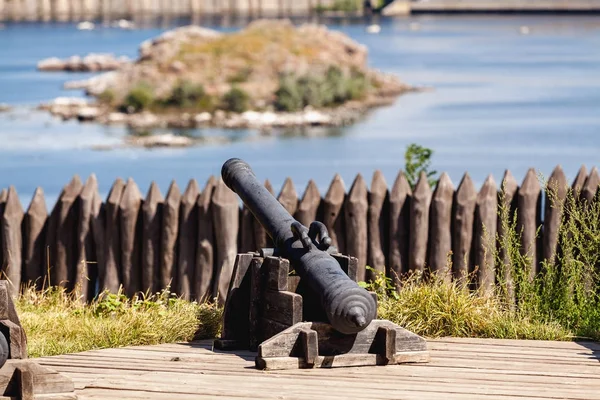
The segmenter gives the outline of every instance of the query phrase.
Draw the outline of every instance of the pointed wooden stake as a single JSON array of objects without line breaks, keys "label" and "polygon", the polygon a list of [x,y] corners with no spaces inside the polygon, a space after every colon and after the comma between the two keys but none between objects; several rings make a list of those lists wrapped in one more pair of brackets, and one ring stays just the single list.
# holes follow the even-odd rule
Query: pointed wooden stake
[{"label": "pointed wooden stake", "polygon": [[179,241],[178,283],[178,287],[177,294],[188,300],[192,298],[193,282],[195,272],[196,256],[196,250],[198,230],[197,201],[200,194],[200,190],[196,179],[191,179],[182,197],[180,212]]},{"label": "pointed wooden stake", "polygon": [[216,185],[217,180],[211,175],[198,199],[198,238],[194,285],[194,291],[197,301],[211,300],[212,292],[211,284],[213,279],[214,271],[214,249],[215,237],[212,212],[212,199]]},{"label": "pointed wooden stake", "polygon": [[467,172],[463,177],[456,192],[455,199],[455,204],[453,214],[453,225],[452,244],[453,258],[452,256],[454,278],[461,280],[465,280],[472,269],[472,265],[470,256],[473,237],[473,225],[477,193],[474,184]]},{"label": "pointed wooden stake", "polygon": [[[367,262],[378,274],[386,275],[386,258],[388,238],[388,219],[383,216],[388,216],[389,202],[389,193],[386,180],[381,171],[377,170],[372,177],[371,189],[368,195],[368,253]],[[378,277],[374,274],[367,272],[367,279],[373,280]]]},{"label": "pointed wooden stake", "polygon": [[529,169],[517,195],[517,231],[522,232],[521,241],[521,254],[529,258],[531,262],[530,265],[530,278],[533,279],[538,271],[538,246],[537,229],[541,223],[541,187],[537,176],[534,169]]},{"label": "pointed wooden stake", "polygon": [[302,199],[299,204],[296,212],[295,217],[299,222],[308,227],[313,222],[317,220],[317,216],[321,202],[321,197],[316,183],[312,180],[310,180],[307,186]]},{"label": "pointed wooden stake", "polygon": [[107,290],[113,293],[117,293],[120,286],[120,281],[119,272],[121,269],[121,249],[119,207],[125,186],[125,182],[119,177],[113,185],[106,201],[105,210],[105,246],[106,250],[105,265],[104,271],[100,268],[100,291]]},{"label": "pointed wooden stake", "polygon": [[357,281],[365,281],[366,277],[366,268],[368,245],[367,243],[368,237],[367,216],[368,212],[368,190],[365,182],[361,174],[358,174],[352,185],[344,206],[344,215],[346,226],[346,234],[345,238],[347,255],[358,258]]},{"label": "pointed wooden stake", "polygon": [[560,165],[555,168],[548,181],[546,189],[545,200],[544,225],[543,236],[543,259],[550,263],[554,264],[558,241],[559,229],[561,222],[564,202],[566,198],[568,187],[567,179],[561,166]]},{"label": "pointed wooden stake", "polygon": [[35,282],[36,288],[41,289],[43,283],[41,278],[44,276],[45,260],[45,241],[48,213],[43,190],[38,187],[35,191],[28,209],[24,217],[23,239],[24,255],[24,259],[23,282]]},{"label": "pointed wooden stake", "polygon": [[80,298],[84,303],[94,297],[95,293],[95,284],[98,274],[92,227],[92,216],[95,199],[98,194],[98,185],[96,177],[93,173],[87,180],[81,191],[79,198],[79,214],[77,220],[77,230],[78,234],[77,243],[77,262],[75,270],[75,288],[80,294]]},{"label": "pointed wooden stake", "polygon": [[490,174],[485,181],[477,196],[476,203],[473,243],[474,253],[474,264],[478,270],[477,277],[477,281],[478,287],[482,289],[484,293],[489,294],[493,291],[495,280],[495,274],[494,253],[496,242],[498,198],[498,194],[494,178]]},{"label": "pointed wooden stake", "polygon": [[176,273],[177,257],[177,242],[179,226],[179,215],[181,200],[181,193],[176,182],[172,181],[166,196],[163,209],[162,231],[161,244],[161,258],[159,274],[160,278],[160,290],[170,287],[173,292],[177,287],[175,282],[173,282]]},{"label": "pointed wooden stake", "polygon": [[327,228],[333,244],[337,248],[340,253],[346,253],[345,236],[344,209],[345,189],[343,180],[337,173],[333,179],[323,202],[324,208],[323,222]]},{"label": "pointed wooden stake", "polygon": [[584,185],[581,193],[581,197],[586,201],[591,202],[594,198],[598,190],[600,183],[600,175],[597,168],[593,167]]},{"label": "pointed wooden stake", "polygon": [[451,281],[451,270],[449,260],[451,260],[452,242],[451,234],[452,208],[454,193],[454,187],[448,175],[444,172],[440,177],[433,195],[430,208],[430,225],[429,262],[431,271],[435,273],[446,281]]},{"label": "pointed wooden stake", "polygon": [[415,272],[423,272],[426,262],[429,228],[429,211],[432,193],[428,181],[426,174],[422,172],[414,190],[410,207],[410,221],[411,233],[409,241],[409,270]]},{"label": "pointed wooden stake", "polygon": [[3,215],[1,220],[2,234],[2,248],[3,258],[5,263],[2,267],[3,279],[8,280],[9,286],[8,286],[10,295],[14,298],[18,297],[21,281],[22,253],[22,233],[21,229],[24,213],[18,195],[14,186],[10,186]]},{"label": "pointed wooden stake", "polygon": [[159,291],[159,283],[160,255],[162,214],[164,199],[156,182],[152,181],[142,208],[142,233],[141,290],[144,292],[149,291],[152,293]]},{"label": "pointed wooden stake", "polygon": [[401,171],[397,177],[392,189],[390,196],[389,247],[389,255],[388,260],[389,270],[389,274],[396,284],[396,288],[400,289],[400,279],[402,275],[408,272],[408,263],[410,227],[410,206],[412,198],[412,191],[405,174]]},{"label": "pointed wooden stake", "polygon": [[574,193],[578,194],[579,193],[580,193],[583,187],[588,176],[587,169],[584,164],[582,165],[579,170],[573,182],[571,187]]},{"label": "pointed wooden stake", "polygon": [[141,217],[140,213],[142,204],[142,195],[137,185],[133,179],[129,178],[123,193],[120,204],[121,248],[121,269],[123,287],[126,295],[132,297],[141,290],[141,267],[140,263],[141,255]]},{"label": "pointed wooden stake", "polygon": [[294,185],[292,180],[288,177],[285,181],[281,191],[278,197],[278,200],[291,215],[294,215],[297,209],[298,203],[298,196]]}]

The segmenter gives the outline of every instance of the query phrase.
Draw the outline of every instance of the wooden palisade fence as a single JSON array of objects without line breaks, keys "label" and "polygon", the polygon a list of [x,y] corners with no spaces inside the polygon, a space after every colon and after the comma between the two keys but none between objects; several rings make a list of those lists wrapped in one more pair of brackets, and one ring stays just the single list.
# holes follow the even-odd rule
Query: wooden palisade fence
[{"label": "wooden palisade fence", "polygon": [[[13,296],[19,285],[34,281],[37,286],[60,285],[70,290],[78,287],[84,299],[91,300],[102,290],[118,291],[121,286],[127,295],[148,291],[155,292],[167,287],[187,299],[223,299],[226,295],[236,254],[268,247],[270,240],[251,214],[221,180],[211,177],[202,188],[192,179],[182,193],[176,182],[171,183],[165,198],[156,184],[152,183],[145,198],[134,181],[116,179],[105,202],[100,199],[96,178],[92,174],[84,184],[77,175],[64,188],[49,216],[42,189],[36,189],[28,209],[24,212],[14,187],[0,193],[1,244],[0,259],[5,276],[13,283]],[[375,172],[369,190],[362,176],[358,174],[347,194],[341,177],[336,174],[324,198],[311,180],[300,200],[291,178],[286,180],[277,199],[305,226],[314,220],[323,221],[340,252],[357,257],[360,265],[359,280],[373,278],[365,265],[394,279],[410,271],[434,270],[448,280],[474,277],[473,285],[487,291],[494,287],[496,274],[495,263],[488,242],[503,228],[498,222],[499,199],[517,211],[518,230],[522,231],[522,252],[532,257],[534,267],[555,255],[560,212],[543,192],[535,171],[530,169],[519,187],[510,170],[506,172],[500,185],[502,196],[492,176],[488,177],[478,192],[467,173],[456,189],[447,174],[442,174],[434,190],[430,187],[427,178],[422,174],[413,191],[401,171],[390,190],[381,172]],[[595,167],[588,173],[582,166],[572,186],[590,201],[599,189],[600,175]],[[557,198],[564,199],[568,183],[561,167],[556,167],[549,179],[549,187],[558,187]],[[543,221],[541,235],[536,234]],[[546,197],[544,211],[541,199]],[[265,185],[273,192],[268,180]]]}]

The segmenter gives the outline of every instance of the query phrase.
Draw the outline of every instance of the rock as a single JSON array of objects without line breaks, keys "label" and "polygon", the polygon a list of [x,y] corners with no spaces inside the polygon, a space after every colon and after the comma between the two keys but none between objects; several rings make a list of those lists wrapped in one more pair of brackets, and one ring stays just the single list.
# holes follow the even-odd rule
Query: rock
[{"label": "rock", "polygon": [[88,95],[98,96],[113,85],[116,77],[116,72],[115,71],[111,72],[108,72],[88,79],[75,81],[69,81],[62,86],[66,89],[84,89]]},{"label": "rock", "polygon": [[95,29],[95,25],[93,22],[85,21],[77,24],[77,29],[80,30],[91,30]]},{"label": "rock", "polygon": [[77,119],[80,121],[92,121],[96,119],[97,119],[100,114],[100,110],[96,107],[84,107],[79,109],[77,115]]},{"label": "rock", "polygon": [[114,71],[119,69],[126,65],[130,64],[132,62],[126,57],[118,57],[118,58],[111,54],[101,54],[91,53],[84,57],[76,56],[69,57],[67,60],[62,60],[55,57],[45,59],[39,62],[37,66],[38,70],[43,71],[57,71],[80,72]]},{"label": "rock", "polygon": [[172,62],[169,67],[170,71],[174,72],[175,73],[180,73],[185,71],[186,69],[186,65],[182,62],[177,60],[177,61]]},{"label": "rock", "polygon": [[64,70],[65,66],[65,62],[58,58],[54,57],[46,59],[45,59],[41,61],[37,64],[37,69],[41,71],[60,71]]},{"label": "rock", "polygon": [[139,129],[144,129],[156,127],[161,125],[161,121],[155,114],[146,111],[141,113],[133,114],[128,116],[127,124],[130,128]]},{"label": "rock", "polygon": [[212,120],[212,116],[211,114],[207,112],[203,112],[194,116],[194,121],[198,124],[204,124],[208,123]]},{"label": "rock", "polygon": [[114,113],[109,113],[106,118],[106,123],[111,124],[122,124],[126,122],[127,120],[127,114],[116,112],[112,112]]},{"label": "rock", "polygon": [[135,24],[134,22],[123,19],[120,20],[115,22],[111,25],[114,27],[122,29],[133,29],[135,28]]},{"label": "rock", "polygon": [[155,135],[145,136],[131,136],[126,138],[126,143],[131,146],[151,148],[156,147],[188,147],[194,144],[193,140],[187,137],[181,136],[177,136],[170,133],[168,134]]},{"label": "rock", "polygon": [[0,112],[7,112],[12,110],[12,107],[5,103],[0,103]]}]

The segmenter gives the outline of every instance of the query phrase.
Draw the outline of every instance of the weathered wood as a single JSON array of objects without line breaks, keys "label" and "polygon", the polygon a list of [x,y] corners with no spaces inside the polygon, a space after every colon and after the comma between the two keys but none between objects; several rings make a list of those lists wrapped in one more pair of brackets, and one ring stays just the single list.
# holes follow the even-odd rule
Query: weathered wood
[{"label": "weathered wood", "polygon": [[[377,272],[385,276],[386,274],[386,260],[388,237],[388,226],[389,194],[387,183],[381,171],[378,170],[374,173],[371,185],[371,189],[368,195],[368,250],[367,263]],[[375,280],[376,274],[367,272],[367,279]]]},{"label": "weathered wood", "polygon": [[262,313],[262,317],[285,325],[290,326],[302,321],[303,300],[301,295],[295,293],[284,291],[265,290],[263,294]]},{"label": "weathered wood", "polygon": [[302,348],[304,357],[304,361],[309,365],[314,365],[318,357],[318,341],[317,332],[311,329],[305,329],[300,330],[300,336],[299,338],[302,344]]},{"label": "weathered wood", "polygon": [[179,215],[181,199],[181,193],[176,182],[172,181],[166,196],[163,208],[161,248],[160,275],[160,290],[169,287],[173,290],[177,287],[175,282],[173,282],[176,273],[177,259],[177,242],[179,226]]},{"label": "weathered wood", "polygon": [[196,258],[196,252],[198,229],[197,202],[200,192],[197,181],[193,178],[189,183],[181,199],[179,237],[178,281],[178,285],[177,294],[188,300],[193,296],[193,282],[195,270]]},{"label": "weathered wood", "polygon": [[315,182],[311,179],[308,183],[303,195],[302,199],[299,203],[298,208],[296,212],[295,217],[299,222],[308,227],[312,222],[317,220],[318,213],[321,202],[321,196]]},{"label": "weathered wood", "polygon": [[124,190],[119,207],[120,211],[121,243],[121,274],[123,287],[125,294],[131,297],[140,291],[141,287],[141,219],[142,195],[137,185],[133,179],[129,178]]},{"label": "weathered wood", "polygon": [[74,386],[71,379],[47,367],[41,366],[30,360],[10,359],[0,371],[0,390],[3,395],[1,399],[13,399],[32,400],[41,398],[51,400],[73,400],[77,398],[74,392]]},{"label": "weathered wood", "polygon": [[429,249],[429,262],[431,271],[444,280],[450,281],[451,277],[451,269],[450,265],[452,246],[451,228],[452,218],[452,208],[454,193],[454,187],[448,175],[444,172],[439,179],[431,201],[429,222],[430,220]]},{"label": "weathered wood", "polygon": [[76,257],[77,256],[75,243],[76,239],[77,200],[83,186],[79,177],[76,174],[71,181],[64,188],[52,212],[50,217],[53,221],[49,222],[48,237],[48,244],[51,256],[50,283],[54,286],[62,286],[71,289],[74,287],[75,270],[77,262]]},{"label": "weathered wood", "polygon": [[477,269],[477,282],[478,286],[484,293],[489,294],[493,291],[495,280],[495,270],[494,255],[496,239],[497,226],[498,194],[495,180],[491,174],[486,179],[476,198],[475,217],[473,238],[474,258],[474,264]]},{"label": "weathered wood", "polygon": [[91,219],[91,227],[93,235],[95,248],[97,276],[96,280],[89,283],[96,289],[103,290],[103,281],[101,278],[101,271],[106,271],[106,266],[105,262],[106,256],[105,230],[106,210],[105,206],[102,201],[98,192],[97,191],[94,195]]},{"label": "weathered wood", "polygon": [[119,207],[125,186],[125,182],[119,177],[114,183],[107,198],[105,208],[105,244],[106,252],[104,269],[100,269],[100,291],[105,289],[113,293],[119,291],[120,283],[119,271],[121,270],[121,251],[120,226]]},{"label": "weathered wood", "polygon": [[412,272],[423,272],[426,264],[429,229],[429,212],[432,192],[426,174],[422,172],[415,187],[410,205],[410,222],[411,232],[409,240],[409,270]]},{"label": "weathered wood", "polygon": [[244,204],[240,210],[239,223],[240,230],[239,245],[239,253],[245,253],[259,250],[255,248],[254,227],[253,228],[254,221],[254,217],[250,210],[249,210]]},{"label": "weathered wood", "polygon": [[386,364],[394,362],[394,358],[396,353],[396,330],[385,326],[383,327],[379,327],[376,333],[374,341],[377,348],[377,354],[381,355],[384,359]]},{"label": "weathered wood", "polygon": [[290,265],[289,260],[281,258],[271,257],[265,257],[263,264],[263,267],[266,271],[266,285],[268,289],[275,291],[288,291],[288,276],[290,272]]},{"label": "weathered wood", "polygon": [[454,278],[458,280],[464,281],[472,269],[471,264],[471,249],[473,238],[474,216],[477,197],[477,192],[469,174],[466,172],[461,181],[455,194],[452,221],[452,266]]},{"label": "weathered wood", "polygon": [[211,286],[214,273],[214,251],[215,241],[212,210],[212,198],[216,183],[216,180],[212,175],[208,180],[197,201],[198,209],[197,213],[198,217],[198,238],[196,254],[194,293],[197,300],[202,301],[207,300],[212,294],[212,290]]},{"label": "weathered wood", "polygon": [[260,342],[259,339],[259,320],[261,312],[260,306],[262,299],[263,286],[262,271],[263,259],[255,256],[251,261],[249,268],[250,274],[250,286],[249,291],[250,295],[249,306],[249,318],[248,329],[249,349],[252,351],[256,351]]},{"label": "weathered wood", "polygon": [[[255,250],[259,250],[263,248],[272,247],[272,240],[268,235],[266,231],[258,221],[255,217],[253,220],[254,233],[255,241],[256,241]],[[265,180],[265,187],[271,194],[275,194],[273,188],[269,180]]]},{"label": "weathered wood", "polygon": [[585,200],[589,202],[593,200],[596,195],[598,188],[600,184],[600,175],[597,168],[593,167],[589,175],[586,180],[581,193],[581,197]]},{"label": "weathered wood", "polygon": [[393,186],[390,194],[389,223],[389,254],[388,261],[389,269],[388,274],[394,281],[399,291],[400,279],[402,275],[408,272],[410,223],[410,207],[412,196],[412,191],[405,174],[401,171],[398,175]]},{"label": "weathered wood", "polygon": [[13,298],[17,297],[19,293],[21,283],[22,251],[22,232],[21,228],[24,214],[18,195],[14,186],[10,186],[7,195],[6,205],[1,219],[2,235],[2,249],[3,259],[5,263],[2,267],[2,274],[9,284],[8,290]]},{"label": "weathered wood", "polygon": [[278,200],[291,215],[294,215],[297,209],[298,203],[298,196],[294,185],[292,179],[288,177],[284,182],[283,186],[279,195]]},{"label": "weathered wood", "polygon": [[160,257],[162,216],[164,199],[156,182],[152,181],[142,207],[142,251],[141,274],[141,290],[144,292],[148,291],[153,292],[160,290],[159,284]]},{"label": "weathered wood", "polygon": [[345,239],[344,207],[345,191],[344,183],[340,175],[336,174],[333,179],[326,195],[323,201],[323,222],[327,228],[333,244],[342,253],[347,253]]},{"label": "weathered wood", "polygon": [[498,280],[501,286],[505,288],[506,301],[512,306],[514,306],[515,298],[515,292],[512,261],[508,249],[510,244],[510,240],[508,236],[511,222],[515,214],[517,203],[518,184],[510,171],[506,169],[501,185],[499,193],[499,205],[500,211],[497,224],[497,229],[499,240],[498,246],[499,256],[501,261],[498,276]]},{"label": "weathered wood", "polygon": [[583,164],[578,171],[578,172],[572,184],[571,189],[572,189],[574,193],[578,195],[581,191],[583,187],[588,176],[587,169]]},{"label": "weathered wood", "polygon": [[35,282],[36,287],[40,289],[43,283],[41,278],[44,276],[45,263],[46,259],[45,254],[45,242],[48,213],[43,190],[38,187],[35,191],[29,206],[24,217],[23,226],[23,261],[24,265],[22,282]]},{"label": "weathered wood", "polygon": [[543,236],[543,259],[550,263],[554,264],[558,241],[559,229],[561,222],[564,202],[566,198],[568,187],[567,179],[560,165],[555,168],[548,181],[545,192],[545,206]]},{"label": "weathered wood", "polygon": [[79,292],[81,300],[86,301],[93,298],[95,290],[95,284],[97,280],[97,268],[92,227],[92,218],[95,199],[98,194],[98,183],[95,175],[91,174],[87,180],[79,196],[79,214],[77,220],[77,230],[78,236],[77,243],[77,262],[75,270],[75,288]]},{"label": "weathered wood", "polygon": [[358,174],[351,187],[344,206],[344,214],[346,233],[345,238],[346,248],[345,253],[358,259],[358,264],[357,277],[358,281],[365,281],[366,277],[366,269],[368,246],[368,226],[367,222],[368,214],[368,190],[365,182],[361,174]]},{"label": "weathered wood", "polygon": [[539,181],[533,168],[529,169],[517,195],[517,231],[521,233],[521,254],[530,260],[530,267],[529,275],[532,280],[538,271],[538,266],[539,256],[537,230],[541,223],[541,187]]},{"label": "weathered wood", "polygon": [[213,224],[215,232],[215,246],[216,250],[215,259],[216,264],[215,273],[215,285],[213,289],[213,297],[216,297],[220,302],[224,302],[226,298],[229,286],[234,263],[237,252],[238,216],[238,211],[239,205],[237,197],[234,192],[229,189],[222,180],[219,180],[215,188],[212,199],[213,207]]},{"label": "weathered wood", "polygon": [[[6,204],[8,193],[6,189],[2,189],[2,191],[0,191],[0,218],[2,217]],[[2,251],[0,251],[0,268],[4,265],[3,254],[2,256]],[[2,233],[0,228],[0,243],[2,240]]]}]

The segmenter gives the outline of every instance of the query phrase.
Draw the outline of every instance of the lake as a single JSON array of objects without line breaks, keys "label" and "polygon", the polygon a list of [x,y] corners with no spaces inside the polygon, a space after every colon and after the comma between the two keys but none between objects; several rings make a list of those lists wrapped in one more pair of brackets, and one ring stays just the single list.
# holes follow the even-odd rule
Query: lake
[{"label": "lake", "polygon": [[102,195],[106,195],[116,177],[133,177],[144,193],[154,179],[165,193],[171,180],[176,179],[182,189],[192,177],[203,184],[211,174],[218,175],[223,162],[230,157],[240,157],[249,162],[261,179],[269,178],[278,191],[287,175],[292,177],[300,193],[313,178],[323,194],[335,173],[340,173],[348,188],[358,172],[369,181],[376,168],[383,172],[390,186],[404,163],[404,151],[411,142],[434,148],[433,166],[438,172],[447,171],[456,186],[466,170],[479,186],[490,172],[499,183],[505,169],[510,169],[519,182],[531,166],[547,177],[558,163],[562,165],[569,179],[573,178],[581,165],[594,166],[600,158],[600,18],[582,16],[416,16],[411,18],[382,19],[380,34],[367,34],[365,21],[328,21],[328,27],[344,32],[369,48],[371,66],[397,75],[408,84],[430,87],[434,90],[401,96],[393,105],[373,111],[365,120],[350,127],[321,131],[309,129],[301,135],[262,136],[254,131],[200,130],[188,133],[201,136],[227,136],[229,143],[182,149],[123,149],[111,151],[95,151],[92,146],[119,143],[127,132],[124,128],[61,121],[32,109],[41,102],[59,96],[82,96],[81,91],[63,91],[62,84],[68,80],[85,78],[86,74],[46,73],[36,72],[36,62],[47,57],[65,57],[93,52],[108,52],[135,57],[139,43],[174,26],[151,27],[134,30],[100,27],[92,31],[77,31],[75,24],[41,23],[6,24],[0,32],[0,102],[16,106],[12,112],[0,114],[0,188],[14,184],[26,205],[36,186],[44,187],[50,207],[64,185],[77,173],[84,179],[91,173],[97,174]]}]

